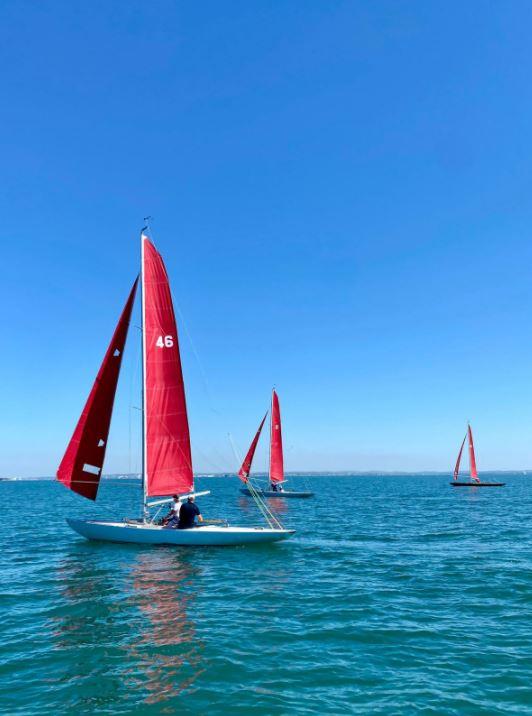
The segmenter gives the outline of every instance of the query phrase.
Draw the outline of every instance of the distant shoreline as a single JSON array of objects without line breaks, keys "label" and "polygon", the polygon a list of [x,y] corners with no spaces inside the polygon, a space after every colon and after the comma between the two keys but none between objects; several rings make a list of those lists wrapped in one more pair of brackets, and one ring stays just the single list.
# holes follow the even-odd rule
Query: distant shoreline
[{"label": "distant shoreline", "polygon": [[[285,473],[285,477],[369,477],[386,477],[390,476],[397,477],[442,477],[452,475],[452,470],[445,471],[324,471],[290,472]],[[48,476],[31,476],[27,477],[13,476],[0,477],[0,481],[12,482],[17,481],[54,481],[56,477]],[[487,470],[479,471],[478,475],[525,475],[532,474],[532,469],[527,470]],[[140,480],[139,474],[115,473],[102,475],[102,480]],[[237,477],[235,473],[219,473],[195,473],[194,478],[199,479]],[[267,478],[268,473],[252,473],[253,478]],[[465,471],[462,475],[467,476]]]}]

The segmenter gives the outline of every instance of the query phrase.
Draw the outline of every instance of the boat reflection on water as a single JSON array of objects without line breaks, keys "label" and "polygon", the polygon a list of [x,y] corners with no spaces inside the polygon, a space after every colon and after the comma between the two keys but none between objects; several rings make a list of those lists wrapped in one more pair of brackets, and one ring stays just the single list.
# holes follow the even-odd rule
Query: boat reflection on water
[{"label": "boat reflection on water", "polygon": [[269,507],[274,513],[279,514],[285,514],[288,512],[288,508],[287,501],[281,498],[274,497],[270,497],[266,499],[266,501]]},{"label": "boat reflection on water", "polygon": [[[271,497],[263,498],[269,509],[276,515],[288,513],[288,506],[287,501],[281,498]],[[242,496],[238,496],[238,506],[241,511],[253,518],[255,518],[257,513],[257,509],[253,501],[248,497]]]},{"label": "boat reflection on water", "polygon": [[199,586],[200,568],[192,560],[192,555],[172,549],[141,551],[129,549],[108,552],[102,560],[101,548],[96,551],[92,545],[79,545],[60,564],[57,574],[62,599],[50,621],[57,650],[65,654],[59,683],[74,682],[98,689],[102,704],[108,696],[111,702],[121,693],[125,703],[131,698],[138,704],[139,691],[145,704],[161,704],[192,685],[202,672],[203,643],[197,638],[195,622],[188,615]]},{"label": "boat reflection on water", "polygon": [[132,668],[129,674],[132,683],[148,692],[145,703],[157,703],[173,697],[192,685],[198,676],[202,673],[201,660],[203,645],[196,635],[195,623],[189,618],[188,611],[197,593],[200,568],[192,562],[192,556],[170,549],[140,553],[131,569],[131,583],[133,590],[128,599],[129,605],[138,608],[142,617],[137,635],[128,648]]}]

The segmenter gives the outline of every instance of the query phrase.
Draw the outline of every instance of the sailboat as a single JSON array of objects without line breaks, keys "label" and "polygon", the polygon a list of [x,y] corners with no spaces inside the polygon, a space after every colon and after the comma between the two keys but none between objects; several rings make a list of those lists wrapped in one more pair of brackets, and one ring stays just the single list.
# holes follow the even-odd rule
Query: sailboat
[{"label": "sailboat", "polygon": [[274,388],[272,392],[272,398],[270,420],[270,446],[269,469],[269,484],[271,489],[259,488],[250,484],[249,476],[254,455],[267,414],[263,418],[261,422],[239,471],[237,476],[247,485],[240,490],[244,494],[253,496],[253,491],[264,497],[299,498],[308,498],[313,496],[314,492],[304,491],[292,491],[284,490],[283,485],[285,483],[282,435],[280,408],[278,396]]},{"label": "sailboat", "polygon": [[164,262],[144,228],[141,233],[141,276],[135,280],[96,378],[76,427],[57,472],[57,480],[74,492],[88,499],[96,500],[103,467],[115,396],[137,285],[140,283],[142,344],[142,518],[117,521],[67,519],[68,526],[87,539],[148,544],[189,545],[236,545],[279,541],[290,537],[295,531],[284,529],[278,520],[267,519],[268,527],[242,527],[204,522],[191,529],[171,529],[156,523],[157,512],[152,517],[152,508],[162,509],[162,505],[171,502],[170,495],[177,494],[181,502],[192,496],[207,495],[209,491],[195,492],[186,401],[176,323],[169,282]]},{"label": "sailboat", "polygon": [[[471,487],[495,487],[504,486],[506,483],[492,482],[481,482],[478,476],[472,431],[469,422],[468,424],[467,431],[461,444],[454,470],[453,476],[453,480],[450,484],[455,487],[462,487],[466,486]],[[467,438],[468,442],[470,473],[470,481],[464,482],[458,481],[462,453]]]}]

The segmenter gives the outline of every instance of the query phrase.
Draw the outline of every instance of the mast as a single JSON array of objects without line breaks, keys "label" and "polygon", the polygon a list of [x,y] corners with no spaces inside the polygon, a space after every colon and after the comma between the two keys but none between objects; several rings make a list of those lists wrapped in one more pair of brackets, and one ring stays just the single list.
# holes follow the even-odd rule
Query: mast
[{"label": "mast", "polygon": [[146,442],[147,430],[146,421],[147,417],[146,402],[146,387],[145,382],[146,378],[145,361],[146,357],[145,334],[145,301],[144,278],[144,233],[148,228],[147,223],[142,229],[140,235],[140,262],[141,266],[140,273],[141,316],[141,364],[142,386],[141,390],[142,396],[142,407],[141,411],[142,419],[142,507],[144,520],[146,520],[148,513],[146,494],[147,486],[146,463]]}]

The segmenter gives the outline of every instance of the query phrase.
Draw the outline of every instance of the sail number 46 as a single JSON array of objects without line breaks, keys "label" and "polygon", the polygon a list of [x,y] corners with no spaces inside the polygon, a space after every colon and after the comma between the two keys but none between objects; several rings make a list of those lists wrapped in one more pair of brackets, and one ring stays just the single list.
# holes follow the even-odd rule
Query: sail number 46
[{"label": "sail number 46", "polygon": [[156,342],[156,346],[161,348],[168,347],[166,348],[173,347],[174,343],[174,339],[173,336],[169,335],[163,336],[162,335],[158,337]]}]

